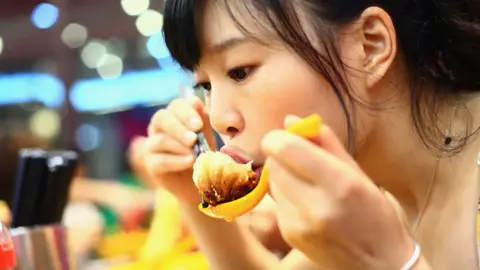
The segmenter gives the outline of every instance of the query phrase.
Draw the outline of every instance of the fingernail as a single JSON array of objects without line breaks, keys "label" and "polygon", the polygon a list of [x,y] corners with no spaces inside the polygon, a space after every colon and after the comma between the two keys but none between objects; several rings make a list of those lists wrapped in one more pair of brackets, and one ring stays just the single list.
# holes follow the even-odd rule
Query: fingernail
[{"label": "fingernail", "polygon": [[202,128],[202,123],[199,119],[195,118],[193,118],[189,120],[190,129],[191,128],[195,130],[198,130]]},{"label": "fingernail", "polygon": [[265,149],[269,152],[274,155],[277,154],[282,151],[282,150],[284,146],[284,142],[277,136],[273,134],[268,134],[263,141],[263,145]]},{"label": "fingernail", "polygon": [[191,143],[196,141],[197,139],[197,135],[193,132],[189,131],[184,134],[184,138],[187,143]]}]

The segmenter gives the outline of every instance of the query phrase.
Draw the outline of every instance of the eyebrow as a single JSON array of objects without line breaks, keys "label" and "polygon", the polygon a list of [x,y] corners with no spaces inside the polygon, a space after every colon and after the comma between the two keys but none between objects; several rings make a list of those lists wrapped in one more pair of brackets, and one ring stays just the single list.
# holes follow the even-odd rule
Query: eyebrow
[{"label": "eyebrow", "polygon": [[232,48],[252,41],[252,39],[251,38],[241,37],[234,37],[236,38],[232,38],[224,40],[223,40],[216,44],[213,44],[210,48],[211,51],[216,53],[220,53]]}]

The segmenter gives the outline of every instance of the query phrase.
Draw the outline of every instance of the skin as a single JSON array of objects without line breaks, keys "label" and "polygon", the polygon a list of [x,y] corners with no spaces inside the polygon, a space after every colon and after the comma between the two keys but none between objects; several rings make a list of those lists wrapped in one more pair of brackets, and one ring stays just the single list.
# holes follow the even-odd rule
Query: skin
[{"label": "skin", "polygon": [[[149,126],[148,167],[153,176],[180,199],[185,217],[201,248],[209,259],[212,269],[235,269],[236,264],[249,269],[329,269],[400,269],[413,253],[413,238],[421,244],[422,256],[414,269],[477,269],[475,222],[479,192],[476,161],[480,147],[476,137],[458,155],[438,160],[434,153],[425,148],[411,121],[409,98],[408,72],[398,51],[395,29],[388,14],[380,8],[368,8],[358,20],[341,29],[338,51],[342,59],[355,70],[347,73],[347,78],[358,96],[367,103],[384,104],[384,108],[375,111],[358,106],[355,121],[358,148],[354,160],[344,147],[346,139],[343,112],[337,99],[327,82],[302,59],[283,46],[265,46],[248,40],[235,26],[222,5],[215,1],[208,1],[200,28],[203,36],[201,62],[195,73],[197,82],[209,89],[206,108],[198,99],[173,101],[167,109],[157,112]],[[195,137],[193,131],[207,130],[211,126],[216,129],[230,148],[260,164],[265,162],[270,169],[271,193],[277,204],[276,211],[281,233],[294,250],[280,262],[266,252],[250,234],[235,223],[227,223],[202,216],[196,209],[198,194],[191,181],[192,147]],[[319,113],[325,122],[317,137],[306,141],[280,130],[299,119],[287,115],[305,116],[313,113]],[[454,115],[453,106],[445,106],[439,114],[446,124],[444,129],[463,130],[467,124],[463,114]],[[480,125],[478,96],[468,96],[464,105],[472,114],[473,127]],[[410,234],[411,227],[425,204],[427,191],[434,175],[435,180],[430,199],[417,230]],[[229,46],[217,46],[230,39],[244,39]],[[376,186],[383,186],[392,196],[387,197]],[[434,85],[426,85],[427,90],[434,90]]]}]

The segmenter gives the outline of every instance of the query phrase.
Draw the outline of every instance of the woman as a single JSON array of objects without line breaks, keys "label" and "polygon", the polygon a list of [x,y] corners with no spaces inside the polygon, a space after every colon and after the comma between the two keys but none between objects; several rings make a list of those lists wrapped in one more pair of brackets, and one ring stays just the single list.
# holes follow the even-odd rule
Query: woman
[{"label": "woman", "polygon": [[[480,148],[477,132],[480,122],[479,92],[480,88],[480,1],[415,0],[338,1],[219,1],[171,0],[166,2],[164,28],[166,43],[172,55],[184,68],[194,71],[197,83],[207,94],[207,106],[203,106],[199,100],[174,100],[167,109],[156,112],[149,128],[149,169],[159,182],[179,199],[183,213],[214,269],[478,269],[475,224],[479,194],[477,159]],[[197,211],[198,193],[191,181],[193,158],[191,147],[195,140],[195,131],[203,130],[208,133],[210,126],[219,131],[227,146],[223,151],[268,166],[270,171],[270,189],[277,206],[276,213],[282,235],[294,249],[281,262],[269,254],[249,233],[238,225],[208,218]],[[290,115],[306,116],[312,113],[320,114],[326,122],[316,137],[308,142],[281,130],[299,119]]]}]

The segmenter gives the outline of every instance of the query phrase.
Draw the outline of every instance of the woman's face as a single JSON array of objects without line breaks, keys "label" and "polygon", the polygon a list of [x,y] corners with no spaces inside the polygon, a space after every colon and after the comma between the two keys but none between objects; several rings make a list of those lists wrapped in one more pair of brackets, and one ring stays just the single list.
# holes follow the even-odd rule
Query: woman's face
[{"label": "woman's face", "polygon": [[283,128],[283,122],[286,115],[291,114],[303,117],[315,113],[321,115],[325,122],[329,124],[344,141],[346,139],[345,124],[345,116],[338,99],[331,87],[323,77],[309,66],[301,57],[284,47],[278,45],[272,46],[266,46],[258,43],[245,36],[236,26],[221,4],[215,4],[221,1],[214,1],[208,4],[205,11],[201,29],[203,38],[202,49],[202,56],[199,67],[195,73],[196,82],[205,88],[211,88],[207,93],[207,103],[213,127],[218,131],[228,147],[238,154],[247,156],[257,162],[262,163],[264,158],[260,150],[260,143],[265,134],[269,131]]}]

